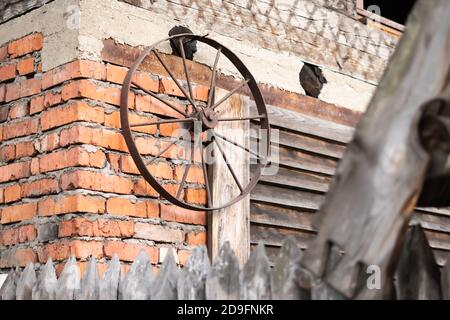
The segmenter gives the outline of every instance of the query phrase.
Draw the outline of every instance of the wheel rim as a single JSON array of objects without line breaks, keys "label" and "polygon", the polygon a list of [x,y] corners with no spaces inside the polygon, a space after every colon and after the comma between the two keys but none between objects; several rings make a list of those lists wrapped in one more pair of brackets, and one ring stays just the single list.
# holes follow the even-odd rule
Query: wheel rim
[{"label": "wheel rim", "polygon": [[[128,71],[123,84],[121,95],[120,115],[122,132],[131,156],[136,166],[143,177],[160,195],[170,202],[183,208],[198,211],[204,211],[219,210],[232,205],[245,198],[256,185],[263,170],[267,163],[270,156],[270,127],[266,108],[263,97],[253,76],[239,58],[231,51],[216,41],[207,37],[190,34],[179,34],[159,41],[144,50]],[[195,124],[201,123],[202,127],[211,131],[212,139],[211,143],[215,143],[240,190],[240,194],[224,204],[219,206],[211,206],[211,189],[209,185],[209,178],[204,157],[206,147],[201,140],[201,163],[207,195],[207,203],[205,207],[186,202],[178,198],[184,187],[189,169],[194,163],[196,155],[191,155],[191,160],[186,167],[179,187],[175,197],[162,186],[146,167],[151,163],[155,161],[174,145],[178,143],[179,139],[171,142],[154,156],[150,162],[145,163],[137,147],[133,137],[132,127],[153,126],[178,122],[192,122],[195,129]],[[173,75],[155,48],[160,44],[166,41],[175,40],[181,41],[186,38],[190,41],[196,40],[212,47],[217,51],[212,73],[207,106],[201,109],[195,101],[189,74],[187,70],[184,49],[183,45],[180,45],[184,69],[188,90],[185,89]],[[240,146],[214,131],[214,127],[221,121],[246,121],[248,120],[259,120],[259,127],[264,130],[266,144],[262,150],[262,155],[256,154],[258,158],[256,168],[245,187],[241,186],[235,175],[234,171],[228,162],[219,141],[231,143],[255,156],[249,147]],[[244,84],[248,86],[255,102],[259,116],[236,119],[230,118],[222,119],[215,114],[215,109],[241,89],[242,84],[232,90],[216,103],[214,95],[216,84],[217,65],[220,55],[227,57],[245,79]],[[185,111],[180,110],[155,94],[143,88],[132,81],[134,75],[146,57],[153,52],[161,64],[192,106],[193,114],[189,114]],[[129,93],[133,84],[150,96],[164,103],[168,107],[181,114],[186,118],[171,120],[161,120],[143,124],[130,124],[128,107]],[[194,130],[194,141],[192,148],[196,146],[196,133]]]}]

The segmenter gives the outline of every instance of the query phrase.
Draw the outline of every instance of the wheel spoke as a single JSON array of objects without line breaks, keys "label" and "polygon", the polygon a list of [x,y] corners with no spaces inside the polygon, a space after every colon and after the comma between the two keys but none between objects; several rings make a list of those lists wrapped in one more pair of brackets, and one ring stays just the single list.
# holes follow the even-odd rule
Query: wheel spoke
[{"label": "wheel spoke", "polygon": [[257,153],[244,146],[225,137],[216,132],[214,132],[215,135],[221,139],[231,144],[244,150],[257,157],[257,158],[265,161],[266,159],[265,157],[261,156]]},{"label": "wheel spoke", "polygon": [[180,48],[183,64],[185,75],[189,91],[190,97],[193,101],[194,97],[190,80],[187,68],[185,52],[183,42],[182,43],[183,38],[180,38],[179,40]]},{"label": "wheel spoke", "polygon": [[249,117],[242,117],[228,118],[224,118],[218,119],[219,122],[226,121],[238,121],[253,120],[262,119],[267,117],[264,115],[257,115],[259,116]]},{"label": "wheel spoke", "polygon": [[159,54],[156,50],[153,50],[153,51],[155,55],[166,71],[175,83],[180,90],[181,90],[183,94],[197,111],[199,111],[199,110],[192,98],[189,95],[174,76],[172,72],[170,71],[168,67],[164,62]]},{"label": "wheel spoke", "polygon": [[229,163],[225,153],[224,152],[224,151],[217,140],[216,137],[215,133],[213,131],[212,136],[213,141],[216,143],[216,144],[226,164],[236,183],[241,192],[242,195],[243,191],[243,188],[241,184],[238,179],[236,174],[232,168],[230,163]]},{"label": "wheel spoke", "polygon": [[184,119],[175,119],[163,120],[152,122],[148,122],[139,124],[135,124],[129,126],[131,127],[140,127],[144,126],[157,125],[175,123],[179,123],[190,122],[196,120],[193,118],[186,118]]},{"label": "wheel spoke", "polygon": [[216,55],[215,61],[213,66],[211,78],[209,95],[208,99],[207,108],[210,108],[214,103],[213,99],[214,99],[215,86],[216,80],[216,72],[219,59],[221,52],[221,48],[219,48]]},{"label": "wheel spoke", "polygon": [[211,107],[213,110],[217,108],[220,105],[234,94],[243,87],[251,80],[247,79],[245,81],[231,91],[216,103]]},{"label": "wheel spoke", "polygon": [[176,140],[172,141],[169,145],[162,150],[150,160],[147,164],[148,165],[152,163],[168,150],[175,144],[179,141],[179,138],[176,138]]},{"label": "wheel spoke", "polygon": [[154,93],[138,85],[136,82],[132,81],[132,83],[147,94],[163,103],[175,111],[186,117],[190,117],[184,111],[180,110],[176,107],[170,103],[160,97]]}]

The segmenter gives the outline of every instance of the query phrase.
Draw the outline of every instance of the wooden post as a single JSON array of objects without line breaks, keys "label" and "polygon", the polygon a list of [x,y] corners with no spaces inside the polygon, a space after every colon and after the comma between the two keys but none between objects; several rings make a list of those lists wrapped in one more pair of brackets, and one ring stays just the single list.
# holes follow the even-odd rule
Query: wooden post
[{"label": "wooden post", "polygon": [[[211,212],[209,216],[208,227],[209,234],[208,243],[211,261],[213,261],[223,244],[228,241],[238,260],[240,267],[243,267],[249,256],[250,248],[250,197],[246,196],[243,200],[227,208]],[[209,167],[211,180],[212,206],[221,206],[240,194],[238,186],[226,164],[216,143],[213,147],[213,157],[214,161]],[[248,183],[249,179],[250,161],[249,153],[219,138],[217,140],[227,157],[229,163],[232,167],[238,180],[244,188]],[[231,122],[221,122],[214,130],[218,133],[239,144],[248,147],[249,143],[249,121],[233,121]],[[234,95],[221,105],[218,109],[222,118],[243,117],[248,116],[248,97]],[[217,101],[228,92],[217,88],[215,95]]]}]

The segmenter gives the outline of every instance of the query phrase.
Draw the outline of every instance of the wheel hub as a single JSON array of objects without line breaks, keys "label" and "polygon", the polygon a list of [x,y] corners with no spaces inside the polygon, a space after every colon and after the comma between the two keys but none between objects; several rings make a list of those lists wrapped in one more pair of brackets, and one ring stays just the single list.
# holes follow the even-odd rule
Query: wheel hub
[{"label": "wheel hub", "polygon": [[203,126],[203,131],[204,131],[215,128],[217,125],[219,121],[217,120],[219,119],[218,115],[214,110],[207,108],[202,110],[199,114],[199,121],[201,121]]}]

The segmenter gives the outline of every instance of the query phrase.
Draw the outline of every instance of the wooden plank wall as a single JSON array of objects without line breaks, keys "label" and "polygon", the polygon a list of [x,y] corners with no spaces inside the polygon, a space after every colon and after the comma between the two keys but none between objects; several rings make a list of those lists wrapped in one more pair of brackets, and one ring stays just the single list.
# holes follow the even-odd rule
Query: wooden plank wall
[{"label": "wooden plank wall", "polygon": [[[277,255],[282,242],[285,236],[290,235],[295,237],[302,249],[306,249],[308,244],[318,231],[313,225],[313,219],[323,200],[331,182],[339,160],[344,154],[346,145],[351,139],[354,128],[328,119],[327,120],[295,111],[296,107],[291,105],[289,109],[272,106],[268,106],[272,130],[278,130],[279,142],[273,141],[274,145],[272,153],[279,154],[278,161],[274,164],[279,166],[278,173],[274,175],[263,176],[251,195],[251,228],[250,233],[252,250],[260,242],[265,244],[271,260]],[[450,251],[450,209],[427,209],[421,208],[416,210],[411,223],[421,223],[426,232],[430,245],[434,250],[437,262],[441,267],[445,262]]]}]

